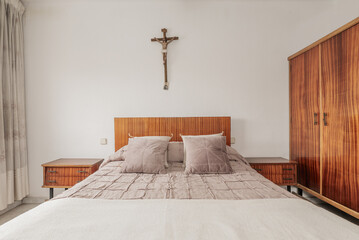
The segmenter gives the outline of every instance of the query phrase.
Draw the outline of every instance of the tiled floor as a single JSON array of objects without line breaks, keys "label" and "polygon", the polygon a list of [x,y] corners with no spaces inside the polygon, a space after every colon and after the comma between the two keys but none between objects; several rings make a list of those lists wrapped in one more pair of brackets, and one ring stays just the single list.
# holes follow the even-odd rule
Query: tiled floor
[{"label": "tiled floor", "polygon": [[[357,219],[350,215],[342,211],[323,201],[303,191],[303,195],[302,197],[307,200],[308,200],[319,207],[323,208],[355,224],[359,226],[359,219]],[[292,193],[296,194],[297,193],[297,189],[296,187],[292,187]]]},{"label": "tiled floor", "polygon": [[0,225],[1,225],[14,218],[31,209],[39,205],[40,204],[23,204],[1,215],[0,216]]},{"label": "tiled floor", "polygon": [[[359,219],[357,219],[349,215],[318,199],[309,195],[304,194],[304,197],[316,205],[325,209],[339,216],[344,218],[353,223],[359,226]],[[6,222],[39,205],[40,204],[23,204],[1,215],[0,216],[0,225],[4,224]]]},{"label": "tiled floor", "polygon": [[346,213],[336,208],[325,202],[324,202],[317,198],[313,197],[306,197],[306,199],[307,199],[316,205],[329,211],[351,222],[359,226],[359,219],[357,219]]}]

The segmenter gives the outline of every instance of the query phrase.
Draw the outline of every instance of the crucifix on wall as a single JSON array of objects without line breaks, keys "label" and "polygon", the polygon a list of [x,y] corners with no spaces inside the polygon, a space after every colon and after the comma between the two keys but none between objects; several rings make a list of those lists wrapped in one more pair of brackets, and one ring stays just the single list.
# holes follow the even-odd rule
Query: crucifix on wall
[{"label": "crucifix on wall", "polygon": [[164,86],[164,90],[168,90],[168,86],[167,71],[167,48],[168,44],[175,40],[177,40],[180,38],[176,37],[168,37],[166,36],[167,30],[168,29],[164,28],[160,30],[163,32],[163,38],[152,38],[151,41],[154,42],[159,42],[162,46],[163,63],[164,67],[164,75],[165,79]]}]

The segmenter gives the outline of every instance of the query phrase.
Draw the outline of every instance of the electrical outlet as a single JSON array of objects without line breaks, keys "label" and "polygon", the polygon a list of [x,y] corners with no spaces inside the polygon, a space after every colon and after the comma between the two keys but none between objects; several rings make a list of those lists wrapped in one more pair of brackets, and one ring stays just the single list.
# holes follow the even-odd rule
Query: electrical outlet
[{"label": "electrical outlet", "polygon": [[231,137],[231,144],[235,144],[235,137]]},{"label": "electrical outlet", "polygon": [[107,138],[101,138],[100,140],[100,144],[103,145],[107,145]]}]

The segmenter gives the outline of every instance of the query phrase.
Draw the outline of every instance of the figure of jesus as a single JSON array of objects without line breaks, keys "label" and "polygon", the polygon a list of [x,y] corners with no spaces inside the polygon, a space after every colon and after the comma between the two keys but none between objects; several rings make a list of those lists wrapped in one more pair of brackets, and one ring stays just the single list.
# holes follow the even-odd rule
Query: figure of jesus
[{"label": "figure of jesus", "polygon": [[168,44],[175,40],[177,40],[180,38],[176,37],[171,37],[167,38],[166,33],[167,33],[167,29],[163,28],[165,29],[160,30],[163,32],[163,38],[152,38],[151,41],[155,42],[155,41],[160,43],[162,46],[163,61],[164,69],[165,82],[164,87],[165,90],[168,90],[167,72],[167,50]]},{"label": "figure of jesus", "polygon": [[174,37],[172,38],[168,38],[165,40],[161,39],[161,40],[157,38],[152,38],[156,41],[159,42],[162,46],[162,52],[167,52],[167,48],[168,44],[175,40],[176,40],[179,38],[175,39]]}]

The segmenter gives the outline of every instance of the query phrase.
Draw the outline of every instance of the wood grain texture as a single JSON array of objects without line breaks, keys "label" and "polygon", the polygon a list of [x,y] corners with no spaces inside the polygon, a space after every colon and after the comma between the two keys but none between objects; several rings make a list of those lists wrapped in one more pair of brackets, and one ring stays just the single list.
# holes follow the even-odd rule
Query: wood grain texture
[{"label": "wood grain texture", "polygon": [[61,158],[56,160],[42,164],[43,167],[87,167],[91,167],[103,161],[105,159],[99,158]]},{"label": "wood grain texture", "polygon": [[276,184],[281,185],[296,185],[297,183],[297,164],[295,163],[289,163],[289,161],[286,163],[272,163],[274,164],[268,163],[264,164],[258,163],[250,163],[251,167],[257,171],[259,173]]},{"label": "wood grain texture", "polygon": [[[320,189],[319,193],[322,194],[323,184],[323,155],[321,154],[323,151],[323,131],[324,125],[322,121],[320,121],[320,140],[319,138],[320,144],[319,150],[320,152]],[[322,117],[323,111],[323,105],[322,86],[322,63],[321,59],[322,53],[322,44],[320,44],[319,47],[319,90],[319,98],[320,112],[319,119],[321,115]]]},{"label": "wood grain texture", "polygon": [[219,133],[223,131],[225,136],[227,145],[230,145],[231,139],[231,117],[173,117],[169,118],[165,117],[151,118],[114,118],[115,142],[115,151],[128,144],[128,134],[135,136],[170,136],[173,134],[171,141],[182,141],[180,134],[185,135],[202,135]]},{"label": "wood grain texture", "polygon": [[285,158],[279,157],[246,157],[245,159],[251,164],[281,164],[292,163],[296,164],[296,162],[294,161],[289,160]]},{"label": "wood grain texture", "polygon": [[358,212],[359,210],[359,25],[356,25],[328,40],[322,44],[322,82],[323,112],[328,114],[327,119],[328,125],[323,127],[323,150],[322,154],[323,168],[323,187],[322,191],[324,196],[333,200]]},{"label": "wood grain texture", "polygon": [[51,177],[65,177],[72,176],[77,177],[88,176],[92,173],[91,168],[81,167],[82,168],[72,167],[46,167],[46,173],[45,171],[46,176]]},{"label": "wood grain texture", "polygon": [[306,187],[299,184],[298,184],[295,186],[303,190],[320,199],[343,211],[359,219],[359,212],[353,210],[330,199]]},{"label": "wood grain texture", "polygon": [[315,47],[290,61],[290,159],[294,161],[298,162],[298,182],[303,185],[319,192],[320,190],[320,115],[319,96],[320,92],[319,85],[319,47]]},{"label": "wood grain texture", "polygon": [[47,177],[45,180],[43,187],[46,188],[69,188],[80,182],[86,178],[87,177]]},{"label": "wood grain texture", "polygon": [[310,45],[294,54],[288,57],[288,60],[290,60],[300,55],[313,48],[318,46],[322,43],[335,36],[346,30],[359,23],[359,17],[357,17],[357,18],[337,29],[331,33],[322,38]]},{"label": "wood grain texture", "polygon": [[43,188],[69,188],[73,186],[87,177],[98,170],[99,167],[103,160],[104,159],[59,159],[54,161],[43,164]]}]

